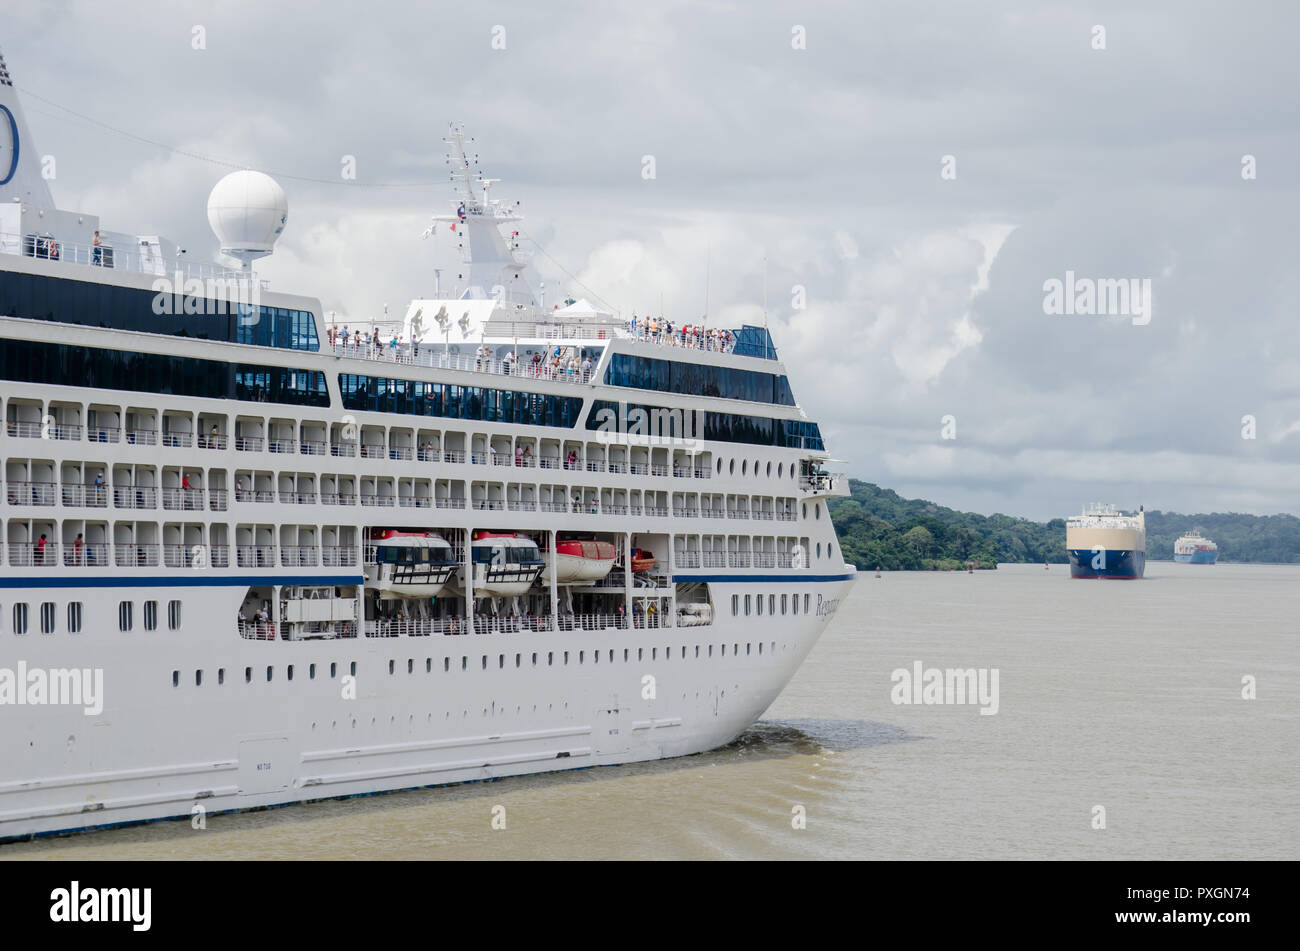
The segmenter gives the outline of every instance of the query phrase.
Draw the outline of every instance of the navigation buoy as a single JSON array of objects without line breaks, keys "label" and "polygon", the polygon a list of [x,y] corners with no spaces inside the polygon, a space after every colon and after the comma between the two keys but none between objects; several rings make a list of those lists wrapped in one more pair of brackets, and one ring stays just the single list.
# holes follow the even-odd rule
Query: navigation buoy
[{"label": "navigation buoy", "polygon": [[877,566],[875,575],[876,579],[881,577],[881,570],[880,566]]}]

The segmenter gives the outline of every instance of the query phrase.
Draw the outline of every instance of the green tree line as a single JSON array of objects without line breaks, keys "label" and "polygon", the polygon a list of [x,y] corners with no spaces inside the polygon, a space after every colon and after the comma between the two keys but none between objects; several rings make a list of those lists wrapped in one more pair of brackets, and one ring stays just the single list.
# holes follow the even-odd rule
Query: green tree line
[{"label": "green tree line", "polygon": [[[998,563],[1066,563],[1064,518],[1043,522],[997,514],[989,516],[957,511],[925,500],[904,499],[895,492],[867,482],[850,480],[850,498],[830,500],[829,508],[846,560],[864,570],[957,570],[971,563],[980,568],[995,568]],[[1220,561],[1300,563],[1300,519],[1290,515],[1258,516],[1235,514],[1191,515],[1153,511],[1146,513],[1148,559],[1171,560],[1174,540],[1195,526],[1220,546]]]}]

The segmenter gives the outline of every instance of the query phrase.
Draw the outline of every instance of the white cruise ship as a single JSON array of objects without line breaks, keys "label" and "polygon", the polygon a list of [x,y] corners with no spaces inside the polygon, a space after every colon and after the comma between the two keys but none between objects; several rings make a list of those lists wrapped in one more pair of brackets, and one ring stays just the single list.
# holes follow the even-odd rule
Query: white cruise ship
[{"label": "white cruise ship", "polygon": [[456,292],[417,300],[376,347],[373,327],[328,323],[317,299],[267,290],[251,263],[270,252],[289,215],[282,190],[262,173],[238,171],[217,183],[207,207],[229,269],[181,265],[181,249],[161,236],[108,231],[94,215],[55,208],[9,77],[0,60],[0,402],[4,411],[0,573],[0,838],[689,754],[728,744],[764,712],[799,667],[855,578],[838,547],[826,501],[847,492],[847,479],[830,473],[819,429],[796,404],[765,328],[695,328],[614,316],[584,302],[548,307],[532,285],[518,238],[518,209],[490,198],[455,126],[449,137],[458,196],[432,226],[460,241],[467,257]]}]

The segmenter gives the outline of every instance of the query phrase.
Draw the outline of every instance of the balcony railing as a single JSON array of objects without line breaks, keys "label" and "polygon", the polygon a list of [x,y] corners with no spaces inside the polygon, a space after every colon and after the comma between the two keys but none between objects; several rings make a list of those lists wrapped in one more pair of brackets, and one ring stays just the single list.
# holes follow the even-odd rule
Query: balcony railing
[{"label": "balcony railing", "polygon": [[399,496],[399,507],[429,508],[432,507],[432,499],[425,496],[416,497],[412,496]]},{"label": "balcony railing", "polygon": [[319,554],[316,546],[281,546],[281,564],[286,567],[303,567],[316,566],[319,562]]},{"label": "balcony railing", "polygon": [[52,506],[57,504],[58,492],[56,482],[41,482],[8,480],[6,491],[6,499],[10,505],[18,506],[25,505],[35,505]]},{"label": "balcony railing", "polygon": [[8,544],[8,563],[13,566],[57,568],[59,562],[58,553],[58,544],[48,540],[43,543],[39,541],[33,542],[12,542]]},{"label": "balcony railing", "polygon": [[726,552],[706,551],[701,553],[701,562],[703,567],[726,567]]},{"label": "balcony railing", "polygon": [[353,546],[323,546],[321,550],[321,564],[325,566],[351,566],[357,564],[357,549]]},{"label": "balcony railing", "polygon": [[113,489],[114,507],[125,509],[152,509],[157,507],[157,487],[150,486],[114,485]]},{"label": "balcony railing", "polygon": [[328,447],[326,442],[319,440],[304,440],[299,443],[299,450],[300,454],[311,455],[323,455],[327,454]]},{"label": "balcony railing", "polygon": [[6,423],[6,431],[9,436],[23,438],[42,438],[43,424],[39,422],[23,421],[10,421]]},{"label": "balcony railing", "polygon": [[263,438],[259,436],[249,436],[237,435],[235,439],[235,449],[238,451],[255,451],[259,452],[263,450],[265,443]]},{"label": "balcony railing", "polygon": [[268,451],[272,453],[285,454],[294,454],[297,450],[297,439],[291,438],[277,438],[269,440],[267,444]]},{"label": "balcony railing", "polygon": [[205,493],[203,489],[191,487],[187,489],[175,487],[162,488],[163,509],[170,510],[199,511],[205,507]]},{"label": "balcony railing", "polygon": [[330,455],[336,457],[356,457],[358,453],[358,448],[356,442],[344,442],[342,443],[331,443],[329,447]]},{"label": "balcony railing", "polygon": [[109,428],[95,427],[87,430],[87,441],[94,443],[107,443],[116,444],[121,441],[121,431],[116,428]]},{"label": "balcony railing", "polygon": [[114,564],[118,567],[157,567],[160,559],[160,546],[156,544],[116,543],[114,547]]},{"label": "balcony railing", "polygon": [[68,567],[105,567],[109,565],[110,554],[108,543],[83,543],[79,545],[74,543],[64,543],[63,564]]},{"label": "balcony railing", "polygon": [[236,550],[237,563],[238,567],[273,567],[276,562],[275,545],[262,545],[260,546],[239,546]]}]

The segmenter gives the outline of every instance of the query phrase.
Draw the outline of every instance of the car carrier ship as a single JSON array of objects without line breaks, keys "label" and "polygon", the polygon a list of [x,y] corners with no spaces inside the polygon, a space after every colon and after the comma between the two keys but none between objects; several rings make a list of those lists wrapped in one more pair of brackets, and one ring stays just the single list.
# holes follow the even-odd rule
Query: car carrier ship
[{"label": "car carrier ship", "polygon": [[90,214],[55,207],[10,79],[0,59],[0,392],[4,487],[0,497],[0,838],[690,754],[728,744],[760,716],[796,672],[852,583],[826,505],[849,491],[846,477],[829,474],[821,432],[798,405],[767,329],[688,327],[612,314],[581,301],[546,308],[518,243],[519,206],[491,198],[456,125],[448,135],[456,198],[432,226],[462,243],[466,262],[456,291],[415,299],[402,317],[399,343],[325,317],[318,299],[269,290],[252,270],[289,222],[284,191],[266,175],[246,169],[224,177],[213,190],[207,209],[227,267],[196,266],[163,236],[111,231]]},{"label": "car carrier ship", "polygon": [[1068,518],[1066,547],[1072,578],[1104,578],[1139,579],[1143,577],[1146,559],[1145,515],[1141,506],[1136,514],[1126,515],[1111,505],[1096,503],[1085,507],[1083,514]]}]

